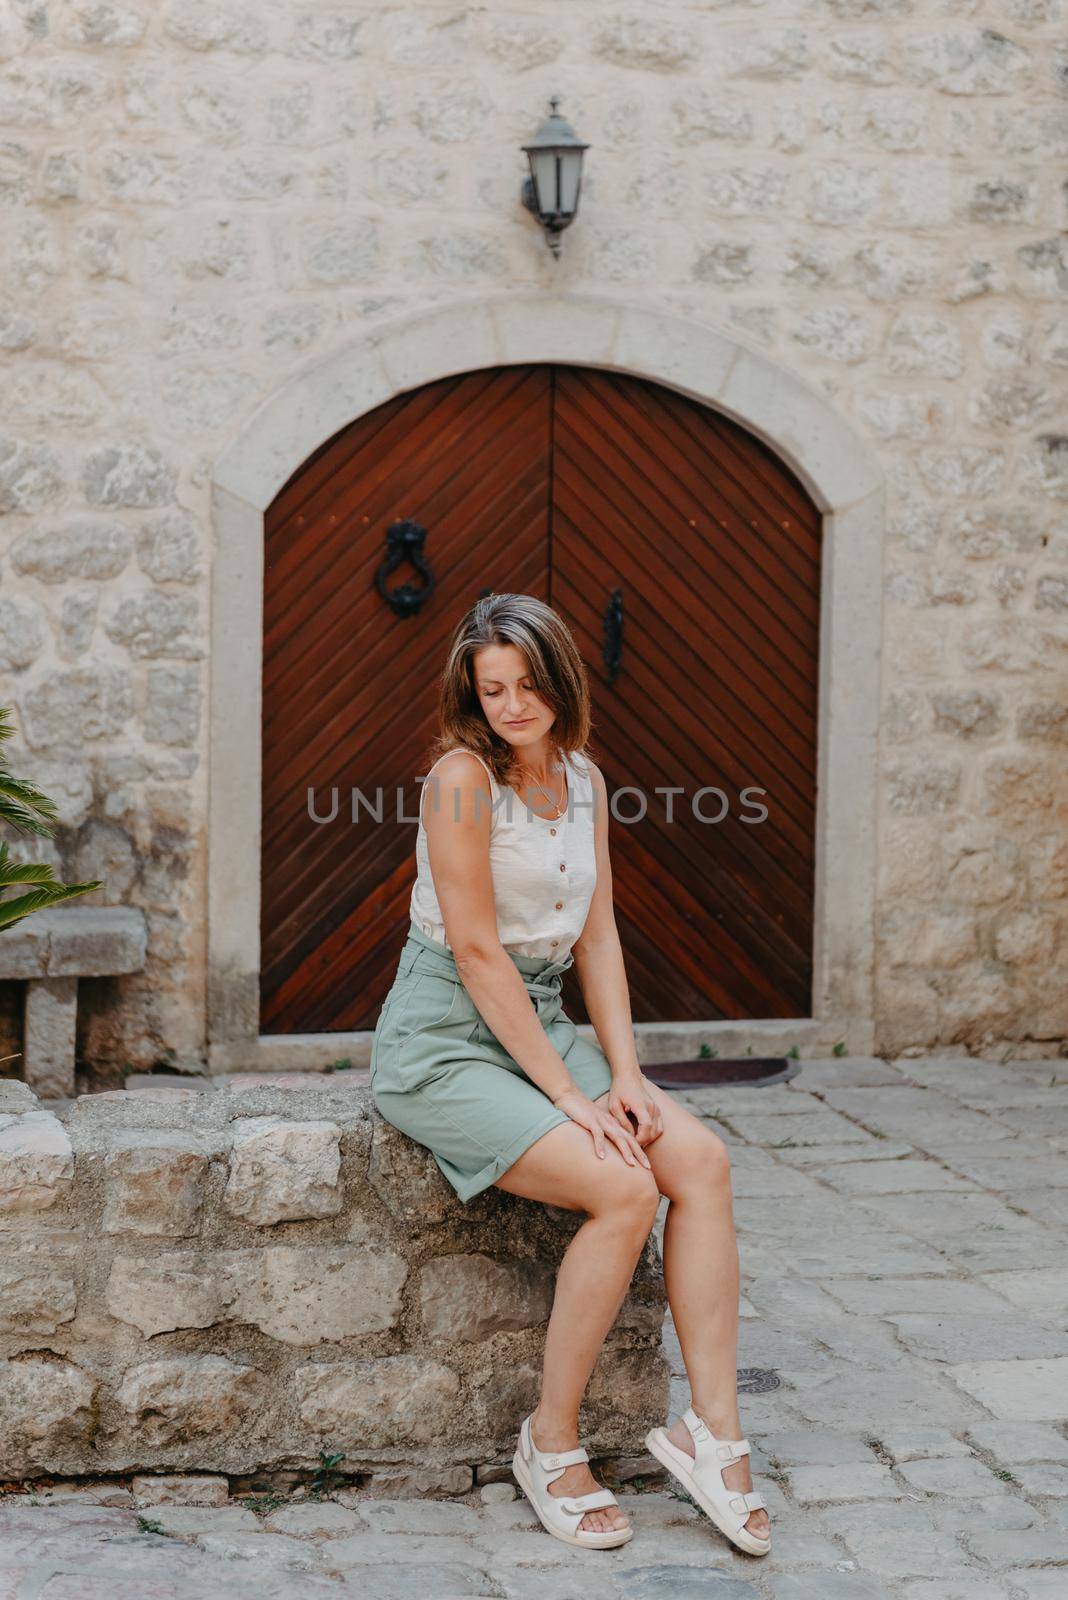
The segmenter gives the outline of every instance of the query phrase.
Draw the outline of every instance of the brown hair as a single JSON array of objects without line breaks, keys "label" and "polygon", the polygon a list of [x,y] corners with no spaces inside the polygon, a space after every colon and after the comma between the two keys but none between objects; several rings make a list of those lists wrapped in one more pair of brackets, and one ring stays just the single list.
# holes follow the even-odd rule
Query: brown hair
[{"label": "brown hair", "polygon": [[475,655],[486,646],[515,645],[525,657],[537,695],[556,712],[548,737],[553,760],[573,751],[593,756],[586,746],[591,725],[591,705],[586,667],[568,626],[554,609],[532,595],[495,592],[479,599],[455,626],[440,683],[439,732],[428,755],[429,764],[460,744],[480,754],[502,784],[509,781],[515,762],[512,747],[492,730],[485,717],[474,683]]}]

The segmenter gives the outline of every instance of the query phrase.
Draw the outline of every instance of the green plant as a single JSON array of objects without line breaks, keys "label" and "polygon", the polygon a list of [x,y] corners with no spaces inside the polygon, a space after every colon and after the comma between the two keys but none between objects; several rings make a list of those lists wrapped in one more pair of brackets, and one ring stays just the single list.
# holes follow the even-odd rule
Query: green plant
[{"label": "green plant", "polygon": [[698,1056],[699,1059],[715,1059],[718,1055],[718,1051],[713,1048],[706,1042],[699,1047]]},{"label": "green plant", "polygon": [[169,1536],[165,1527],[157,1521],[138,1513],[137,1520],[138,1531],[159,1535],[165,1537]]},{"label": "green plant", "polygon": [[838,1041],[832,1048],[832,1054],[837,1057],[845,1056],[846,1052],[846,1046],[844,1041]]},{"label": "green plant", "polygon": [[344,1452],[328,1453],[320,1448],[319,1457],[320,1465],[315,1469],[309,1489],[309,1496],[317,1498],[328,1493],[338,1485],[336,1481],[341,1475],[338,1469],[340,1463],[344,1458]]},{"label": "green plant", "polygon": [[287,1503],[286,1497],[275,1492],[271,1491],[266,1493],[249,1495],[242,1498],[240,1503],[258,1515],[266,1515]]},{"label": "green plant", "polygon": [[667,1487],[667,1491],[671,1496],[691,1505],[698,1510],[702,1509],[688,1492],[674,1483],[670,1483]]},{"label": "green plant", "polygon": [[[42,908],[103,887],[102,880],[64,886],[56,879],[51,864],[37,862],[17,863],[12,860],[7,844],[0,840],[0,896],[17,886],[28,886],[26,892],[9,899],[0,899],[0,929],[11,926],[22,918]],[[57,815],[56,804],[31,782],[14,776],[8,769],[4,755],[0,750],[0,819],[19,831],[50,838]],[[14,734],[9,708],[0,707],[0,744]]]},{"label": "green plant", "polygon": [[798,1046],[795,1043],[786,1053],[787,1058],[796,1059],[800,1059]]}]

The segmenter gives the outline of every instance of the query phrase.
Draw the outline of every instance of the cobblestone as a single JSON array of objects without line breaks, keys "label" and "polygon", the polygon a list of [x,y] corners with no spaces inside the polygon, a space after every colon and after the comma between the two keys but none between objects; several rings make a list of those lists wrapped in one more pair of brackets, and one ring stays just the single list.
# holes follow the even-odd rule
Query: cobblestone
[{"label": "cobblestone", "polygon": [[[690,1100],[699,1114],[732,1122],[743,1280],[739,1365],[771,1367],[780,1387],[741,1398],[757,1484],[768,1500],[774,1529],[772,1554],[757,1563],[734,1551],[695,1506],[661,1477],[617,1492],[635,1525],[635,1538],[616,1551],[573,1551],[549,1537],[509,1482],[486,1482],[455,1498],[392,1498],[348,1487],[333,1497],[240,1496],[218,1472],[65,1480],[0,1497],[0,1600],[356,1600],[419,1600],[491,1595],[513,1600],[831,1600],[1062,1600],[1068,1589],[1068,1355],[1063,1350],[1065,1229],[1058,1221],[1017,1217],[1006,1195],[1065,1192],[1057,1131],[1023,1068],[982,1062],[853,1063],[824,1062],[767,1098],[746,1088],[734,1118],[728,1090]],[[51,1409],[39,1412],[39,1428],[76,1428],[81,1395],[57,1407],[54,1363],[44,1373],[37,1353],[24,1381],[50,1379]],[[818,1131],[852,1118],[865,1124],[834,1145],[797,1145],[782,1129]],[[669,1317],[663,1342],[673,1375],[674,1415],[689,1402],[681,1353]],[[1020,1223],[1033,1250],[1014,1255]],[[889,1129],[897,1144],[863,1130]]]}]

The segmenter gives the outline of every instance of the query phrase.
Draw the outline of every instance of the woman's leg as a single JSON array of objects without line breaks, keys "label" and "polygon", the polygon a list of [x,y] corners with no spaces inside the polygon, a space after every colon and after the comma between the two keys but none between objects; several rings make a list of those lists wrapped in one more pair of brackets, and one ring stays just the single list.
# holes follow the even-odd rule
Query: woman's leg
[{"label": "woman's leg", "polygon": [[[736,1385],[739,1285],[739,1262],[732,1210],[729,1153],[722,1139],[656,1085],[649,1085],[663,1115],[663,1134],[644,1147],[660,1191],[670,1199],[662,1240],[665,1285],[690,1384],[693,1408],[718,1438],[742,1438]],[[724,1483],[744,1492],[753,1487],[747,1456],[723,1470]],[[672,1442],[692,1456],[695,1446],[681,1417],[667,1432]],[[747,1519],[745,1529],[759,1537],[769,1537],[768,1512],[756,1509]]]},{"label": "woman's leg", "polygon": [[[596,1155],[589,1132],[572,1122],[556,1126],[538,1139],[497,1181],[497,1187],[524,1197],[589,1214],[570,1242],[558,1269],[553,1306],[545,1337],[542,1394],[531,1424],[534,1443],[542,1450],[565,1450],[577,1447],[579,1406],[598,1355],[626,1295],[636,1264],[655,1220],[660,1195],[650,1170],[628,1164],[611,1143],[603,1160]],[[550,1494],[579,1495],[599,1487],[586,1464],[571,1465],[549,1487]],[[618,1506],[587,1513],[579,1526],[595,1532],[626,1526],[628,1519]]]}]

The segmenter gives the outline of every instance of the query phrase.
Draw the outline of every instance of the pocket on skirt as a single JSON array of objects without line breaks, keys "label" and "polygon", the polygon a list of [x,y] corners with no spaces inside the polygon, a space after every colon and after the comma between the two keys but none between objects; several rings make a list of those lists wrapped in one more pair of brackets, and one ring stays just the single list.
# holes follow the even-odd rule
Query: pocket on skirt
[{"label": "pocket on skirt", "polygon": [[448,1026],[458,1022],[473,1023],[477,1015],[474,1005],[462,983],[433,974],[418,974],[414,987],[398,998],[392,1034],[399,1042],[421,1032]]}]

